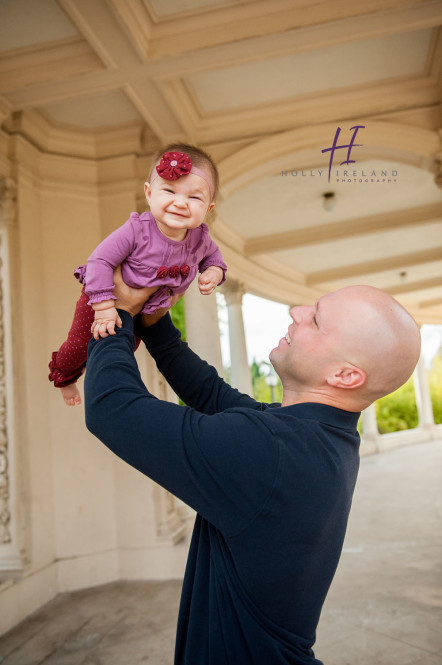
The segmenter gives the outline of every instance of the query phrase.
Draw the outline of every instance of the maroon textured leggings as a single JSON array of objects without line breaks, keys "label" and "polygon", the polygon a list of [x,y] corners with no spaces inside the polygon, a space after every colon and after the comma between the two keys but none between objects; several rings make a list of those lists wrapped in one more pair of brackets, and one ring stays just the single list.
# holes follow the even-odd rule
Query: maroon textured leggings
[{"label": "maroon textured leggings", "polygon": [[[49,380],[54,382],[55,387],[64,387],[76,382],[83,372],[86,365],[88,344],[91,338],[91,327],[94,320],[94,311],[88,303],[89,298],[82,289],[81,295],[76,305],[74,316],[67,338],[58,351],[53,352],[51,360],[49,364],[50,371]],[[139,347],[140,340],[137,336],[135,349]]]}]

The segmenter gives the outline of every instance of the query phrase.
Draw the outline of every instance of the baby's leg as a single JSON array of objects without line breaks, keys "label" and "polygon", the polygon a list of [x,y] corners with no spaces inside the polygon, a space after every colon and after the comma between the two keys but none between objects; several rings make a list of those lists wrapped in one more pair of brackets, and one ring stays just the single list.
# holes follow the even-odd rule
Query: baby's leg
[{"label": "baby's leg", "polygon": [[83,291],[77,303],[72,324],[67,338],[58,351],[52,354],[52,359],[49,365],[51,371],[49,377],[54,383],[55,387],[60,388],[65,403],[71,407],[82,402],[75,383],[81,375],[86,364],[88,343],[91,338],[91,326],[94,319],[94,311],[88,304],[88,297]]}]

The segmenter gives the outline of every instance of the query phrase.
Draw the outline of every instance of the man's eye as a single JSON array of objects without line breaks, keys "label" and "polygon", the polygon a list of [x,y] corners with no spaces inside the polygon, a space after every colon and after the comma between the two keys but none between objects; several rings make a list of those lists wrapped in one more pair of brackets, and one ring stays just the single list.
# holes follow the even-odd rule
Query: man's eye
[{"label": "man's eye", "polygon": [[314,316],[313,319],[315,326],[318,327],[318,322],[317,324],[316,316]]}]

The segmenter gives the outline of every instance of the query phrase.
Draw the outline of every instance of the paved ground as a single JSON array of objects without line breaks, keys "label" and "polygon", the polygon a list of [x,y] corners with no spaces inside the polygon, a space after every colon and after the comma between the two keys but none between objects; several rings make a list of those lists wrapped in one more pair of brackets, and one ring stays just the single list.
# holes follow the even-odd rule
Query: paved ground
[{"label": "paved ground", "polygon": [[[346,542],[339,569],[325,605],[318,632],[316,655],[328,665],[442,665],[442,442],[433,442],[400,449],[379,455],[363,458]],[[0,665],[170,665],[173,661],[174,635],[181,583],[176,580],[162,583],[117,583],[59,596],[0,640]]]}]

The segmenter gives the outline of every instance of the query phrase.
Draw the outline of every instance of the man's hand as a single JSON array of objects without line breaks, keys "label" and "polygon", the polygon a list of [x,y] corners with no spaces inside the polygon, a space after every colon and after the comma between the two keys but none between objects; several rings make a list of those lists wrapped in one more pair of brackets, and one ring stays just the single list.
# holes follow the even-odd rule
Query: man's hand
[{"label": "man's hand", "polygon": [[[147,287],[138,289],[130,287],[123,281],[120,265],[114,270],[114,283],[115,285],[114,294],[117,299],[114,303],[117,308],[125,310],[133,317],[140,312],[144,304],[158,288]],[[163,317],[176,302],[181,298],[183,294],[176,294],[170,298],[170,302],[169,307],[157,310],[152,314],[143,314],[141,318],[143,327],[149,327],[153,325]]]},{"label": "man's hand", "polygon": [[140,312],[144,304],[157,289],[152,287],[138,288],[129,287],[123,280],[121,272],[121,266],[118,266],[114,272],[114,282],[115,286],[114,293],[117,299],[115,305],[117,308],[125,310],[133,317]]}]

